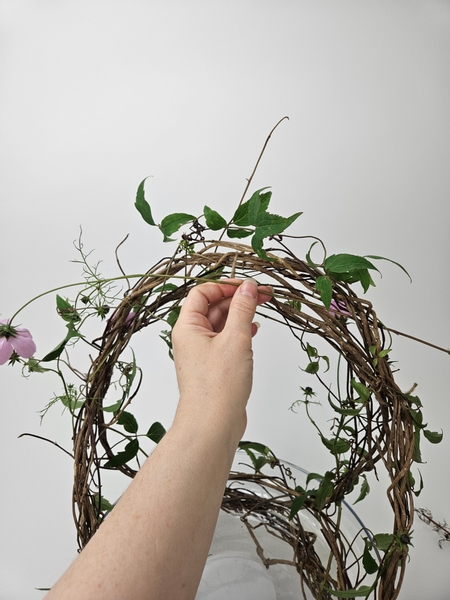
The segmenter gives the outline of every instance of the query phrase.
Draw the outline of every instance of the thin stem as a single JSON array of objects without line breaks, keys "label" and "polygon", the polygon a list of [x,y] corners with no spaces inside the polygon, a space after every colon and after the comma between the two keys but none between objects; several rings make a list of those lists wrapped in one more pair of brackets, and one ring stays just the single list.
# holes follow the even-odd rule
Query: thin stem
[{"label": "thin stem", "polygon": [[[251,174],[247,181],[247,183],[245,187],[237,208],[236,210],[240,207],[244,200],[251,183],[256,172],[258,168],[260,162],[265,151],[269,141],[274,132],[281,123],[285,120],[289,120],[289,116],[285,116],[280,119],[272,129],[267,137],[262,149]],[[219,237],[219,242],[222,238],[228,228],[232,222],[232,218],[227,224]]]},{"label": "thin stem", "polygon": [[36,438],[45,441],[54,445],[67,454],[73,459],[75,459],[74,458],[73,454],[72,454],[61,446],[56,442],[44,437],[35,434],[29,433],[24,433],[18,436],[18,438],[19,438],[27,436]]},{"label": "thin stem", "polygon": [[[147,277],[177,279],[196,281],[205,281],[200,277],[180,275],[175,275],[159,273],[140,273],[136,274],[131,274],[124,276],[125,275],[110,278],[98,279],[97,283],[100,285],[114,281],[133,279]],[[28,306],[42,297],[61,290],[82,285],[87,285],[86,281],[81,281],[56,287],[41,293],[35,296],[19,308],[13,315],[9,322],[10,325],[18,314]],[[229,282],[229,285],[233,285],[237,286],[239,284]],[[221,281],[221,283],[228,283],[225,281]],[[207,280],[211,282],[215,280]]]},{"label": "thin stem", "polygon": [[383,328],[387,331],[395,334],[401,336],[408,338],[412,340],[428,346],[438,350],[446,353],[450,355],[450,349],[446,349],[437,345],[433,344],[422,339],[393,329],[385,326],[386,325],[382,325]]},{"label": "thin stem", "polygon": [[[125,278],[127,278],[127,276],[122,267],[118,256],[118,251],[121,245],[125,243],[129,236],[129,234],[127,234],[123,240],[119,243],[115,250],[115,252],[116,262],[119,269]],[[131,287],[129,281],[127,281],[128,285],[128,291]]]}]

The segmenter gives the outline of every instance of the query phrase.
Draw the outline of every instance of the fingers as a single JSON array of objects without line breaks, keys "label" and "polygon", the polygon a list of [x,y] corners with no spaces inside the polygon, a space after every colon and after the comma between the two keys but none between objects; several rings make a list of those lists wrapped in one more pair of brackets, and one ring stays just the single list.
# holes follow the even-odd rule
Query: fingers
[{"label": "fingers", "polygon": [[273,295],[273,289],[269,286],[258,286],[256,282],[252,279],[248,279],[243,281],[233,296],[231,301],[225,328],[234,335],[241,333],[253,337],[258,332],[259,324],[253,322],[257,306],[270,300]]},{"label": "fingers", "polygon": [[258,301],[258,292],[257,283],[251,279],[246,279],[241,284],[236,291],[230,303],[227,320],[225,326],[227,331],[235,334],[240,333],[244,333],[251,337],[252,331],[252,324]]},{"label": "fingers", "polygon": [[[215,332],[219,332],[222,331],[227,320],[232,299],[236,294],[243,293],[253,297],[254,291],[253,279],[251,284],[237,280],[240,286],[233,289],[233,296],[223,298],[217,302],[209,304],[208,312],[206,316]],[[263,286],[261,287],[257,287],[257,293],[256,304],[258,305],[268,301],[272,296],[272,290],[267,286]],[[257,327],[254,331],[253,335],[256,333]],[[250,292],[248,291],[247,286],[249,286]]]},{"label": "fingers", "polygon": [[[229,279],[219,283],[211,282],[205,283],[192,288],[185,301],[182,308],[182,315],[192,323],[192,319],[196,322],[200,322],[200,316],[207,318],[212,327],[215,331],[220,331],[223,327],[226,321],[232,299],[238,290],[243,296],[252,297],[256,293],[256,306],[264,303],[271,299],[273,292],[270,286],[261,286],[257,288],[257,284],[252,280]],[[201,323],[204,324],[204,319],[201,319]]]}]

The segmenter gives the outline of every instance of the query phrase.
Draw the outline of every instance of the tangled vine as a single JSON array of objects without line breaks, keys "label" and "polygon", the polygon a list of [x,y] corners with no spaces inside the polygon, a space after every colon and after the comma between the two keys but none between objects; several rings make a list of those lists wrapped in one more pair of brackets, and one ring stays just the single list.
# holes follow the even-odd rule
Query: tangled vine
[{"label": "tangled vine", "polygon": [[[134,357],[129,360],[129,346],[135,334],[151,325],[165,323],[161,336],[171,352],[171,333],[184,298],[192,287],[202,282],[251,277],[273,288],[272,300],[259,308],[259,314],[288,328],[307,357],[306,371],[322,385],[335,418],[332,433],[325,436],[309,414],[314,391],[303,387],[305,408],[323,446],[332,455],[332,467],[322,475],[312,474],[305,486],[299,486],[269,448],[260,443],[242,442],[241,447],[252,461],[253,473],[232,473],[224,495],[222,509],[242,517],[266,567],[278,559],[265,559],[248,516],[258,517],[260,523],[292,547],[292,562],[300,575],[299,593],[306,599],[306,588],[318,599],[368,597],[372,595],[380,600],[395,600],[399,594],[406,569],[414,514],[414,497],[422,490],[422,481],[416,482],[412,473],[413,462],[421,462],[420,441],[422,436],[437,444],[443,435],[424,428],[420,398],[398,388],[390,359],[392,332],[382,324],[369,301],[358,296],[352,286],[359,282],[365,292],[373,282],[369,271],[378,270],[368,258],[347,254],[327,256],[324,244],[316,239],[303,260],[293,252],[286,231],[301,213],[285,218],[267,212],[272,193],[263,188],[244,201],[253,173],[238,207],[229,222],[207,205],[201,217],[184,213],[171,214],[156,225],[144,193],[144,180],[137,190],[136,207],[145,221],[161,230],[166,241],[183,226],[190,226],[181,236],[173,256],[160,260],[120,296],[111,292],[111,279],[101,279],[95,267],[89,267],[80,241],[79,248],[87,281],[74,301],[57,296],[57,310],[69,329],[63,341],[40,361],[32,357],[25,363],[30,371],[48,370],[43,365],[54,360],[65,391],[59,398],[70,411],[73,421],[74,465],[73,510],[80,549],[86,545],[112,506],[103,495],[102,471],[114,469],[131,478],[136,474],[144,447],[130,405],[138,396],[142,375]],[[355,539],[349,539],[341,527],[341,509],[347,495],[359,488],[361,501],[369,491],[366,475],[384,467],[390,481],[386,492],[393,516],[392,532],[379,534],[362,530],[363,550],[357,553]],[[80,327],[92,315],[107,319],[103,334],[88,345],[92,357],[87,374],[82,375],[66,358],[72,342],[86,342]],[[338,386],[334,390],[323,375],[330,367],[329,356],[321,355],[312,340],[322,338],[338,357]],[[329,552],[324,562],[315,549],[315,536],[304,527],[301,516],[306,511],[316,517]],[[144,437],[157,443],[166,432],[161,424],[154,422]],[[83,380],[81,386],[68,385],[62,372],[63,365]],[[311,248],[322,243],[324,258],[319,264],[312,261]],[[266,495],[249,492],[243,481],[263,486]],[[18,336],[11,323],[2,335]],[[111,406],[109,399],[118,388],[122,394]],[[240,239],[252,236],[251,245],[244,244]],[[130,281],[132,276],[124,275],[116,279]]]},{"label": "tangled vine", "polygon": [[[108,430],[118,421],[132,399],[133,395],[117,409],[111,421],[104,420],[103,402],[122,354],[136,332],[152,324],[168,318],[199,279],[211,278],[218,273],[223,277],[252,277],[273,287],[274,294],[267,311],[267,316],[287,326],[312,359],[309,364],[316,365],[313,347],[305,342],[306,333],[324,338],[347,363],[347,389],[341,398],[329,389],[330,400],[339,416],[339,424],[334,439],[323,440],[336,459],[336,470],[328,472],[316,494],[305,499],[325,514],[329,508],[342,501],[363,474],[374,470],[380,461],[386,467],[391,482],[387,493],[394,515],[392,544],[385,556],[383,572],[380,578],[379,598],[396,598],[403,578],[413,517],[413,489],[411,471],[416,445],[417,400],[401,391],[395,382],[386,349],[386,333],[369,302],[356,296],[350,286],[342,282],[334,285],[333,296],[341,313],[328,310],[318,297],[315,282],[324,272],[295,257],[280,240],[277,249],[267,251],[270,260],[259,258],[251,247],[231,242],[217,241],[209,242],[189,242],[199,250],[184,251],[159,263],[133,287],[113,314],[101,339],[97,341],[99,351],[87,376],[86,399],[77,416],[75,430],[75,467],[74,502],[76,506],[78,534],[82,545],[86,544],[99,525],[100,507],[96,500],[100,482],[100,472],[106,461],[114,461],[116,456],[108,440]],[[120,458],[112,465],[126,475],[133,477],[136,471]],[[174,276],[182,277],[181,285],[167,285]],[[142,306],[130,324],[129,315],[135,306]],[[348,588],[343,567],[340,584],[343,590]],[[348,442],[341,434],[351,428],[351,438]],[[300,491],[291,498],[302,498]]]}]

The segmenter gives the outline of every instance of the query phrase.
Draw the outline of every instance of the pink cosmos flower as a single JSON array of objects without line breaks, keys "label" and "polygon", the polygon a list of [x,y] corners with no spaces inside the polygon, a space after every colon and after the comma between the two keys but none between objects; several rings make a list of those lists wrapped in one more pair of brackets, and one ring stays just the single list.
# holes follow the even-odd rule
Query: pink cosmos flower
[{"label": "pink cosmos flower", "polygon": [[30,358],[36,352],[36,346],[29,331],[27,329],[9,325],[9,320],[0,320],[0,365],[5,364],[12,355],[14,351],[24,358]]},{"label": "pink cosmos flower", "polygon": [[344,302],[340,302],[335,300],[332,300],[330,306],[329,311],[332,315],[333,316],[337,317],[342,316],[346,317],[347,316],[351,317],[351,313],[348,311]]}]

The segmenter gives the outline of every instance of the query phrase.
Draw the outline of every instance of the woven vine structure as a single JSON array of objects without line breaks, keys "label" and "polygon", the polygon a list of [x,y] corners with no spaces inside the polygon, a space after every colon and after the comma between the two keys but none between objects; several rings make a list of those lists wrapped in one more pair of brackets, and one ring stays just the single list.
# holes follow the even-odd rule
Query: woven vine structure
[{"label": "woven vine structure", "polygon": [[[325,523],[361,475],[384,465],[390,481],[387,494],[393,514],[393,543],[383,559],[377,590],[379,600],[392,600],[398,597],[406,566],[409,538],[414,512],[410,470],[413,459],[415,430],[408,398],[396,383],[386,354],[373,361],[386,346],[385,330],[378,320],[370,302],[360,298],[346,283],[334,283],[332,296],[352,317],[340,318],[324,306],[315,287],[315,281],[324,272],[295,257],[281,239],[273,240],[273,247],[266,251],[271,260],[262,259],[248,246],[240,243],[220,241],[193,241],[189,250],[181,249],[172,257],[159,262],[127,292],[108,323],[102,337],[94,342],[98,352],[86,377],[85,402],[78,414],[75,427],[74,448],[75,463],[73,497],[74,513],[80,547],[84,547],[97,529],[102,515],[98,500],[93,497],[101,492],[102,463],[114,456],[109,439],[109,429],[119,418],[103,411],[103,403],[118,365],[123,364],[122,354],[136,332],[163,319],[182,301],[192,286],[223,268],[220,277],[255,277],[259,283],[272,285],[274,292],[272,300],[260,309],[264,315],[288,327],[304,350],[306,346],[305,338],[314,335],[324,339],[340,356],[347,372],[346,406],[351,406],[356,394],[349,382],[353,379],[365,385],[372,393],[359,414],[353,417],[354,433],[349,450],[345,456],[349,463],[333,483],[334,489],[319,517]],[[325,568],[317,559],[298,519],[291,522],[285,517],[290,503],[297,495],[292,488],[282,502],[281,518],[286,524],[286,539],[295,549],[295,561],[302,580],[316,594]],[[334,583],[337,589],[352,589],[346,574],[347,553],[340,544],[339,531],[324,525],[323,530],[337,565]],[[261,505],[250,508],[248,497],[234,499],[236,512],[261,509]],[[237,493],[228,486],[224,496],[224,508],[230,510],[231,497]],[[136,471],[126,464],[116,469],[132,478]],[[177,289],[160,290],[167,281],[176,282]],[[126,318],[135,305],[142,307],[133,319]],[[126,405],[137,395],[136,391],[127,399]],[[282,480],[281,489],[288,487]]]}]

